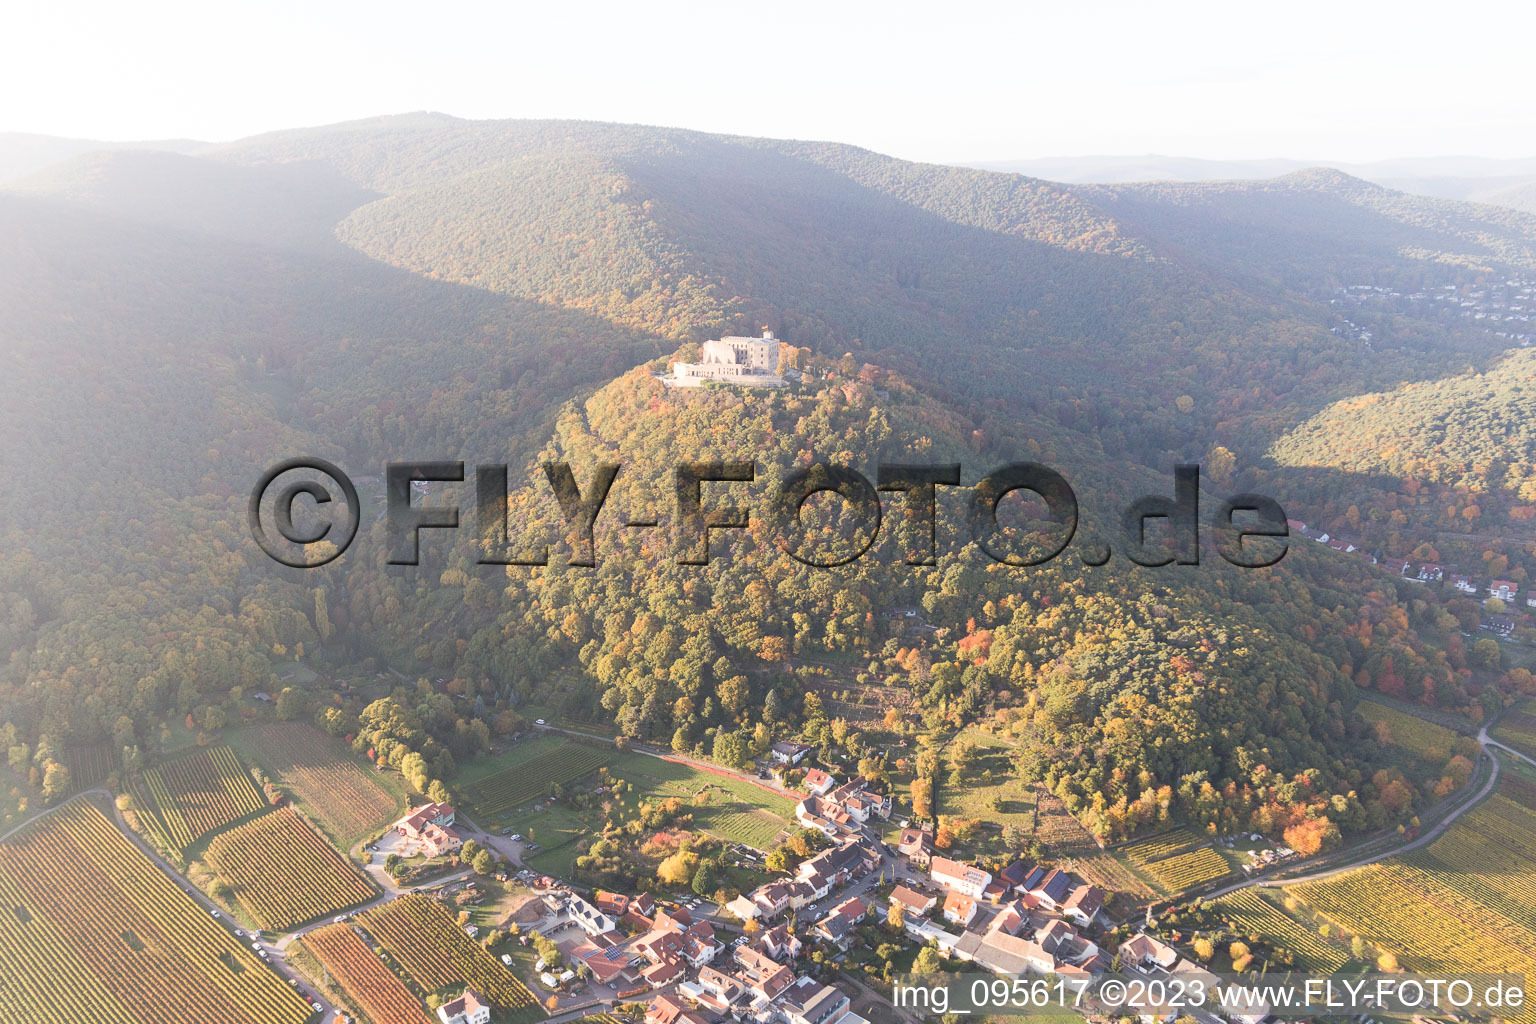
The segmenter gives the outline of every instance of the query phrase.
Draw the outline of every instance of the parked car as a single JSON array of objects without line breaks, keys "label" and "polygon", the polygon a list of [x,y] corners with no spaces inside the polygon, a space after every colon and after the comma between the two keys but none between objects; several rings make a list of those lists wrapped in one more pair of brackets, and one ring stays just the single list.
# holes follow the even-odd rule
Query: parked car
[{"label": "parked car", "polygon": [[535,725],[542,727],[546,725],[546,721],[542,718],[535,721]]}]

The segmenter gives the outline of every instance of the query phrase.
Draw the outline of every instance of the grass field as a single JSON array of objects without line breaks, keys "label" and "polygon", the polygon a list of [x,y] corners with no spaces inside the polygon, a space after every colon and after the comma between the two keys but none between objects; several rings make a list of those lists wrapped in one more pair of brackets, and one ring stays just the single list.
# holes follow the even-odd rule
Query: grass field
[{"label": "grass field", "polygon": [[[1015,776],[1012,760],[1016,751],[991,733],[979,728],[969,728],[962,731],[951,743],[970,742],[976,751],[974,763],[964,785],[949,786],[947,770],[936,781],[935,813],[974,819],[994,824],[999,828],[1010,825],[1032,834],[1035,827],[1035,794],[1021,785]],[[991,771],[991,781],[985,775]],[[1002,810],[996,809],[1000,800]]]},{"label": "grass field", "polygon": [[343,744],[304,722],[284,722],[260,726],[231,740],[247,758],[256,762],[284,788],[306,814],[320,826],[339,848],[346,851],[399,816],[405,805],[404,791],[396,775],[366,770]]},{"label": "grass field", "polygon": [[[638,753],[616,754],[608,765],[611,775],[635,787],[619,801],[625,812],[632,812],[642,803],[677,797],[692,804],[695,828],[721,839],[767,851],[793,823],[794,803],[788,798],[740,778],[720,775],[685,764]],[[508,819],[524,834],[545,848],[525,861],[535,869],[556,876],[567,876],[578,853],[576,841],[602,830],[602,811],[595,807],[581,812],[557,803],[541,811]]]},{"label": "grass field", "polygon": [[609,768],[613,775],[633,785],[640,801],[676,796],[695,804],[695,825],[701,829],[728,841],[741,843],[759,850],[769,850],[780,833],[793,823],[794,801],[744,779],[720,775],[685,764],[636,753],[621,755]]},{"label": "grass field", "polygon": [[132,787],[133,796],[138,803],[138,816],[148,829],[158,834],[169,849],[184,851],[201,837],[269,805],[244,766],[228,746],[218,746],[145,770]]},{"label": "grass field", "polygon": [[51,814],[0,845],[0,959],[0,1020],[17,1024],[187,1024],[301,1024],[312,1016],[310,1008],[278,975],[167,877],[93,805],[80,800]]},{"label": "grass field", "polygon": [[510,819],[507,814],[547,796],[553,785],[567,786],[611,761],[612,755],[608,750],[554,737],[540,737],[515,746],[504,755],[473,765],[476,770],[462,772],[456,783],[477,821],[497,827]]},{"label": "grass field", "polygon": [[[1474,963],[1478,971],[1536,974],[1536,921],[1531,913],[1536,867],[1536,783],[1511,775],[1495,795],[1461,819],[1427,849],[1328,879],[1288,889],[1343,930],[1361,935],[1374,947],[1395,954],[1404,968],[1413,971],[1467,970]],[[1536,1011],[1511,1014],[1508,1019],[1524,1022],[1536,1021]]]},{"label": "grass field", "polygon": [[236,901],[261,930],[285,930],[370,899],[378,893],[377,887],[293,810],[281,807],[216,836],[210,843],[204,858],[230,885]]}]

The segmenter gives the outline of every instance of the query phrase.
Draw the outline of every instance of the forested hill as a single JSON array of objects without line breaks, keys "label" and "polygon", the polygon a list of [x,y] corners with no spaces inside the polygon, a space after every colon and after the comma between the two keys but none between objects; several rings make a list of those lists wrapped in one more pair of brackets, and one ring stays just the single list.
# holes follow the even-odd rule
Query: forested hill
[{"label": "forested hill", "polygon": [[[1159,801],[1227,821],[1285,823],[1320,814],[1347,829],[1392,820],[1382,787],[1407,785],[1390,767],[1354,713],[1357,672],[1368,685],[1384,661],[1411,681],[1415,695],[1457,703],[1455,662],[1427,649],[1405,620],[1380,614],[1387,592],[1374,589],[1367,570],[1305,545],[1281,569],[1243,572],[1209,555],[1202,566],[1138,569],[1121,556],[1104,568],[1084,568],[1080,545],[1050,564],[1026,569],[998,565],[969,543],[961,520],[962,496],[948,496],[937,532],[940,559],[934,568],[907,566],[894,513],[867,555],[838,570],[808,568],[785,555],[769,525],[765,498],[789,470],[822,458],[873,473],[878,462],[962,461],[967,483],[1012,458],[1068,459],[1066,432],[1038,425],[1029,450],[975,443],[974,422],[873,366],[856,379],[817,379],[783,391],[668,390],[653,377],[661,362],[641,367],[565,410],[542,456],[571,463],[584,483],[600,461],[622,465],[597,542],[604,556],[596,571],[510,571],[505,609],[473,630],[452,671],[468,679],[535,679],[576,666],[584,684],[566,689],[561,711],[578,719],[616,721],[622,734],[732,762],[769,706],[779,725],[796,720],[812,665],[831,662],[897,686],[929,723],[959,726],[1001,708],[1021,735],[1020,777],[1049,786],[1099,835],[1121,836],[1157,818]],[[671,522],[672,466],[700,458],[747,459],[759,467],[753,485],[715,485],[709,501],[754,507],[752,531],[719,533],[709,567],[677,565],[665,535],[621,525],[654,513]],[[464,601],[421,606],[405,636],[438,636],[475,604],[485,576],[477,548],[450,553],[441,584],[464,588]],[[1071,480],[1085,511],[1117,509],[1158,478],[1080,459],[1083,471]],[[519,550],[559,540],[551,502],[520,486],[512,515]],[[823,529],[817,552],[847,551],[823,511],[807,510]],[[919,609],[924,630],[904,629],[903,607]]]},{"label": "forested hill", "polygon": [[[1509,289],[1536,275],[1532,220],[1486,207],[1402,196],[1327,171],[1210,187],[1066,186],[1015,175],[907,163],[848,147],[575,122],[475,122],[415,114],[264,136],[195,153],[86,153],[0,191],[0,421],[15,452],[0,499],[0,698],[5,742],[102,743],[124,724],[151,751],[166,719],[233,713],[293,658],[523,689],[572,671],[574,709],[689,744],[735,733],[741,708],[683,707],[654,681],[748,679],[748,701],[767,700],[762,673],[811,655],[869,664],[941,722],[989,709],[1030,719],[1032,772],[1076,802],[1111,793],[1094,826],[1119,832],[1148,787],[1233,783],[1221,799],[1319,812],[1322,791],[1372,804],[1374,753],[1354,744],[1351,686],[1367,686],[1480,716],[1503,701],[1499,658],[1471,660],[1445,607],[1359,559],[1308,546],[1272,573],[1227,572],[1212,583],[1065,562],[1024,579],[970,562],[914,575],[842,577],[742,566],[712,587],[664,570],[642,585],[646,611],[617,569],[509,580],[461,568],[466,549],[437,546],[420,573],[386,568],[379,535],[318,574],[280,573],[251,544],[242,518],[246,494],[267,465],[298,453],[328,456],[361,476],[396,458],[527,463],[542,450],[585,464],[602,448],[658,468],[708,443],[793,457],[933,453],[975,469],[1021,456],[1061,467],[1101,518],[1144,490],[1166,493],[1177,460],[1206,461],[1211,497],[1272,483],[1300,519],[1348,522],[1362,467],[1336,458],[1282,466],[1280,439],[1341,401],[1484,370],[1518,344]],[[816,374],[801,390],[667,395],[651,379],[655,363],[719,333],[758,333],[765,325],[790,342]],[[1536,571],[1529,546],[1482,534],[1458,496],[1456,525],[1516,582]],[[880,630],[894,604],[920,605],[944,634],[919,658]],[[1283,800],[1254,790],[1257,764],[1292,774]],[[1411,552],[1428,539],[1405,531],[1379,539],[1387,553]],[[783,732],[800,728],[801,693],[788,681]],[[1207,751],[1194,766],[1169,752],[1181,742]]]}]

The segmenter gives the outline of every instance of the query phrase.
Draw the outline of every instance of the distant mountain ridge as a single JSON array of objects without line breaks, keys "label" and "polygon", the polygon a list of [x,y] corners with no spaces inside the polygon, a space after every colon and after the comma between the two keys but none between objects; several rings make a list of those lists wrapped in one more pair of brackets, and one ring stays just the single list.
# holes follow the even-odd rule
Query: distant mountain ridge
[{"label": "distant mountain ridge", "polygon": [[1536,214],[1536,158],[1431,157],[1394,159],[1362,163],[1280,158],[1240,160],[1218,160],[1149,154],[1117,156],[1101,155],[970,162],[966,165],[988,170],[1023,174],[1069,183],[1124,183],[1166,181],[1209,181],[1267,179],[1315,167],[1330,167],[1386,187],[1422,195],[1489,203]]}]

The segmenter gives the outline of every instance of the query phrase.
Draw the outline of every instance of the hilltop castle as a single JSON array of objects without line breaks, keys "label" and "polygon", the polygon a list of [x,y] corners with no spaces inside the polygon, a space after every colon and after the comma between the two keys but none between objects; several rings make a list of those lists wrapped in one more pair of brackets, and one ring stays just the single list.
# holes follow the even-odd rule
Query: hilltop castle
[{"label": "hilltop castle", "polygon": [[789,382],[778,372],[780,345],[773,332],[765,329],[762,338],[728,336],[703,342],[701,361],[697,363],[675,362],[671,376],[663,379],[672,387],[698,387],[710,381],[753,387],[780,387]]}]

